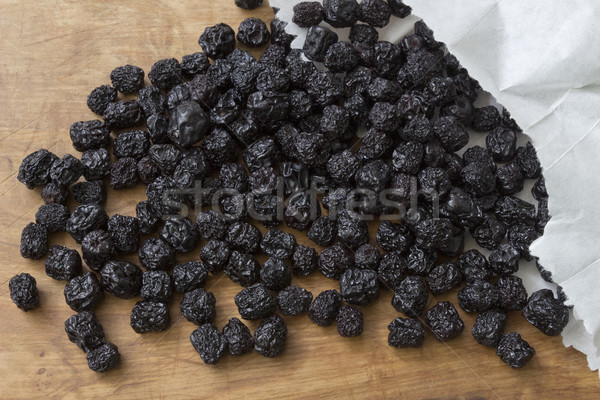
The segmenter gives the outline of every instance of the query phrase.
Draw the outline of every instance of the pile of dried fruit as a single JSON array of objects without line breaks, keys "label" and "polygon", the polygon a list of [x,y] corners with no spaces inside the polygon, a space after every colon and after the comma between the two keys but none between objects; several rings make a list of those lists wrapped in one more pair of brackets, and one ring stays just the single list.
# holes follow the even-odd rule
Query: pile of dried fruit
[{"label": "pile of dried fruit", "polygon": [[[516,310],[547,335],[558,335],[568,322],[568,309],[547,289],[528,295],[517,273],[520,259],[530,260],[529,246],[548,222],[547,199],[540,165],[532,144],[516,147],[521,131],[505,109],[473,106],[482,88],[420,21],[412,33],[396,44],[378,40],[377,28],[387,25],[391,16],[406,17],[411,10],[399,0],[328,0],[296,4],[293,22],[309,30],[303,51],[292,50],[284,22],[274,18],[269,27],[256,17],[241,22],[237,34],[225,23],[206,28],[198,40],[203,52],[156,61],[148,74],[151,86],[144,86],[144,70],[132,65],[119,66],[110,73],[112,84],[98,87],[88,95],[88,107],[104,119],[74,122],[69,131],[74,148],[82,153],[80,159],[68,154],[60,158],[43,148],[25,157],[17,178],[29,188],[42,187],[43,205],[21,235],[21,256],[45,261],[45,272],[54,279],[68,281],[64,289],[65,301],[77,313],[64,322],[68,337],[86,353],[90,369],[103,372],[119,364],[118,346],[106,342],[103,330],[93,311],[105,292],[126,299],[142,296],[131,311],[131,327],[138,333],[166,330],[171,323],[167,304],[174,290],[182,294],[181,315],[198,326],[189,339],[205,363],[216,364],[226,351],[238,357],[253,350],[269,358],[283,353],[288,329],[282,317],[305,314],[320,327],[335,323],[342,337],[358,336],[364,328],[361,307],[380,298],[380,290],[393,289],[392,307],[404,315],[389,323],[389,345],[397,347],[420,347],[427,327],[440,342],[461,335],[465,326],[452,302],[440,302],[425,311],[430,291],[434,296],[464,285],[458,293],[458,305],[466,312],[479,314],[471,332],[478,343],[495,348],[501,359],[512,367],[522,367],[536,352],[516,333],[503,334],[508,311]],[[209,274],[222,273],[244,288],[234,298],[242,319],[262,321],[253,336],[241,320],[232,317],[221,332],[214,324],[215,296],[202,288]],[[147,198],[136,206],[136,217],[106,214],[102,206],[107,196],[105,181],[116,191],[145,184]],[[19,308],[29,311],[40,303],[34,278],[23,273],[10,280],[10,295]],[[315,270],[339,282],[339,291],[328,290],[316,295],[292,284],[292,275],[307,276]],[[48,235],[66,230],[81,246],[81,252],[58,245],[48,248]],[[313,248],[297,244],[295,236],[275,228],[283,222],[325,248],[320,254]],[[524,179],[537,179],[533,192],[538,208],[514,196],[523,189]],[[362,216],[396,215],[396,221],[382,220],[374,236]],[[203,239],[199,260],[177,265],[177,254],[192,252]],[[469,141],[468,128],[486,135],[486,147],[466,147]],[[467,232],[490,253],[488,258],[478,250],[463,251]],[[236,40],[249,47],[268,46],[259,60],[236,46]],[[350,42],[343,42],[323,21],[333,27],[350,27]],[[235,0],[238,7],[257,8],[263,1]],[[184,204],[197,210],[195,219],[179,214]],[[137,252],[142,268],[119,257]],[[72,212],[64,205],[72,194],[79,204]],[[252,256],[260,251],[271,257],[262,265]],[[118,94],[137,94],[137,100],[118,100]],[[251,219],[270,229],[264,236]],[[324,71],[302,57],[325,64]],[[361,141],[356,134],[362,128],[367,130]],[[82,259],[91,271],[83,273]]]}]

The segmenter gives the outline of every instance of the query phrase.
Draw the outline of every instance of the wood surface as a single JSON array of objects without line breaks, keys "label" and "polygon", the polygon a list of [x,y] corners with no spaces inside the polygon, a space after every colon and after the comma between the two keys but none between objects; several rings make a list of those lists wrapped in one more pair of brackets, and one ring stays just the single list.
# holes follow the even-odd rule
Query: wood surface
[{"label": "wood surface", "polygon": [[[23,156],[44,147],[60,155],[73,152],[67,131],[73,121],[96,118],[86,107],[86,96],[93,88],[108,82],[111,69],[128,63],[141,66],[147,73],[155,60],[172,56],[177,58],[199,50],[197,40],[204,27],[223,21],[235,28],[244,17],[255,16],[268,20],[273,16],[267,4],[252,12],[235,8],[233,0],[215,1],[63,1],[2,0],[0,4],[0,248],[0,398],[146,398],[437,398],[442,399],[597,398],[600,385],[597,373],[589,371],[584,355],[562,345],[560,337],[547,337],[526,322],[518,313],[510,313],[507,331],[519,331],[538,353],[523,370],[511,370],[491,350],[476,344],[469,333],[475,318],[459,310],[466,324],[465,334],[445,344],[437,341],[428,332],[422,349],[396,349],[387,345],[387,324],[399,315],[390,304],[391,294],[386,291],[378,302],[365,308],[365,331],[359,338],[340,338],[335,327],[321,328],[311,323],[306,316],[286,317],[289,333],[284,356],[270,360],[255,353],[236,359],[227,354],[217,366],[205,366],[190,344],[189,335],[196,327],[181,317],[178,305],[181,296],[175,295],[171,303],[172,327],[163,333],[137,335],[129,326],[129,313],[136,300],[120,300],[108,295],[97,311],[108,340],[117,344],[123,357],[120,367],[106,374],[97,374],[88,369],[85,356],[66,336],[62,323],[72,314],[63,297],[64,283],[52,280],[44,274],[43,261],[24,260],[19,253],[20,233],[42,203],[39,189],[30,191],[15,179]],[[15,274],[28,271],[38,280],[42,306],[28,314],[17,309],[8,296],[8,280]],[[239,315],[232,299],[241,288],[222,275],[211,276],[205,286],[217,296],[217,325],[220,329],[230,317]],[[135,204],[145,196],[142,186],[133,190],[109,193],[107,212],[134,215]],[[338,286],[316,272],[311,277],[293,281],[315,293]],[[51,235],[51,244],[61,243],[77,249],[75,242],[65,234]],[[455,299],[455,292],[430,300],[429,306],[440,300]],[[197,250],[177,261],[198,258]],[[251,330],[258,324],[250,322]]]}]

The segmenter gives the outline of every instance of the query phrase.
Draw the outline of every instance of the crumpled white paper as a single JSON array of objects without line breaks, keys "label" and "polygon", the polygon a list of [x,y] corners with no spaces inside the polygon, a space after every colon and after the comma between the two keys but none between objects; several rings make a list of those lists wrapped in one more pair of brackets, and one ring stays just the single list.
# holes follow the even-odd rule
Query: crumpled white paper
[{"label": "crumpled white paper", "polygon": [[[593,0],[576,0],[559,2],[510,0],[405,0],[413,9],[414,16],[402,20],[394,18],[388,26],[380,31],[380,40],[396,41],[411,31],[414,22],[421,17],[434,32],[437,40],[443,41],[461,63],[500,104],[504,105],[527,134],[531,137],[543,166],[549,198],[549,209],[552,216],[543,236],[531,246],[532,253],[540,258],[540,263],[551,272],[554,280],[561,285],[574,308],[568,325],[563,332],[563,343],[586,354],[590,370],[600,369],[600,289],[600,206],[600,110],[600,24],[596,23],[600,12],[600,2]],[[271,6],[281,8],[276,17],[288,22],[288,32],[298,35],[292,46],[301,49],[306,31],[291,23],[293,5],[299,1],[270,0]],[[529,291],[536,290],[543,285],[532,270],[521,267],[520,273]],[[337,30],[341,41],[347,37],[348,29]]]}]

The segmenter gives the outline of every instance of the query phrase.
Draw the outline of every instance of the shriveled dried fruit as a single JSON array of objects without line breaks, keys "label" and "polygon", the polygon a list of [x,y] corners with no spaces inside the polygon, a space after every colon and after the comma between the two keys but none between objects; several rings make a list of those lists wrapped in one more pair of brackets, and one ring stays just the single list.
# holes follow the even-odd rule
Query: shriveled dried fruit
[{"label": "shriveled dried fruit", "polygon": [[312,293],[303,288],[296,286],[288,286],[279,292],[276,299],[277,305],[279,310],[282,315],[295,316],[300,314],[306,312],[311,304],[313,297]]},{"label": "shriveled dried fruit", "polygon": [[336,318],[339,310],[342,304],[342,299],[340,294],[335,290],[327,290],[320,293],[314,300],[308,309],[308,315],[312,322],[320,326],[329,326]]},{"label": "shriveled dried fruit", "polygon": [[130,318],[130,324],[134,331],[137,333],[160,332],[166,330],[170,324],[170,316],[168,306],[167,304],[163,302],[142,300],[137,302],[134,306]]},{"label": "shriveled dried fruit", "polygon": [[117,346],[111,343],[106,343],[89,352],[86,357],[87,358],[88,366],[93,371],[102,373],[114,368],[117,367],[120,362],[120,354]]},{"label": "shriveled dried fruit", "polygon": [[336,319],[336,326],[339,334],[343,337],[350,337],[361,336],[363,329],[363,316],[362,312],[358,307],[350,305],[346,305],[341,307],[340,306]]},{"label": "shriveled dried fruit", "polygon": [[17,306],[20,309],[27,312],[32,310],[38,306],[40,301],[35,279],[29,273],[22,273],[10,279],[9,284],[10,297]]},{"label": "shriveled dried fruit", "polygon": [[213,294],[201,288],[197,288],[184,294],[180,304],[180,310],[183,316],[191,322],[199,326],[203,324],[212,322],[214,320],[216,311],[215,309],[216,301]]},{"label": "shriveled dried fruit", "polygon": [[439,302],[426,312],[424,320],[436,338],[440,341],[444,342],[454,338],[461,334],[464,329],[464,324],[455,308],[453,304],[449,302]]},{"label": "shriveled dried fruit", "polygon": [[195,349],[206,364],[216,364],[223,356],[227,348],[227,342],[221,333],[220,333],[215,325],[211,323],[205,323],[192,332],[190,336],[190,340]]},{"label": "shriveled dried fruit", "polygon": [[425,330],[421,323],[417,319],[401,318],[396,318],[387,326],[390,332],[388,336],[388,345],[399,348],[417,348],[422,346],[425,336]]},{"label": "shriveled dried fruit", "polygon": [[34,223],[29,223],[23,230],[21,234],[20,251],[22,257],[32,259],[40,259],[46,254],[48,247],[48,233],[46,227],[42,225]]},{"label": "shriveled dried fruit", "polygon": [[479,314],[472,329],[472,334],[475,340],[480,344],[489,347],[497,347],[503,333],[507,320],[507,316],[505,312],[497,310],[488,310]]},{"label": "shriveled dried fruit", "polygon": [[81,257],[77,251],[60,245],[55,245],[49,248],[49,255],[44,264],[46,274],[52,278],[58,280],[64,280],[68,281],[74,278],[81,273],[82,267]]},{"label": "shriveled dried fruit", "polygon": [[254,341],[251,332],[245,324],[237,318],[234,317],[229,319],[228,323],[224,327],[222,333],[223,337],[227,343],[230,354],[235,357],[241,356],[252,351],[254,347]]},{"label": "shriveled dried fruit", "polygon": [[65,330],[70,341],[74,343],[85,352],[88,353],[104,344],[105,338],[103,329],[93,312],[89,311],[84,311],[77,314],[73,315],[65,321]]},{"label": "shriveled dried fruit", "polygon": [[70,308],[77,312],[86,311],[84,310],[92,311],[99,303],[103,297],[103,292],[99,282],[95,274],[90,272],[71,279],[66,285],[64,291],[65,301]]},{"label": "shriveled dried fruit", "polygon": [[276,315],[274,315],[262,321],[255,331],[254,336],[254,347],[257,352],[265,357],[271,358],[276,357],[282,354],[285,348],[285,344],[287,336],[287,327],[283,319]]},{"label": "shriveled dried fruit", "polygon": [[501,359],[502,361],[506,363],[512,368],[522,368],[535,354],[535,350],[526,341],[521,338],[520,334],[514,332],[510,332],[502,337],[499,343],[496,353]]},{"label": "shriveled dried fruit", "polygon": [[555,298],[551,290],[547,289],[542,289],[533,293],[528,300],[527,305],[523,308],[522,313],[525,319],[545,334],[551,336],[559,335],[567,324],[569,320],[569,312],[567,307],[559,300]]},{"label": "shriveled dried fruit", "polygon": [[130,262],[124,261],[110,261],[104,265],[104,266],[100,272],[101,278],[101,284],[105,291],[112,294],[117,297],[125,299],[129,299],[139,295],[142,284],[142,270],[136,265]]},{"label": "shriveled dried fruit", "polygon": [[403,313],[408,317],[419,317],[423,312],[427,304],[428,298],[428,291],[421,277],[409,276],[402,281],[394,290],[394,295],[392,299],[392,306],[398,311]]}]

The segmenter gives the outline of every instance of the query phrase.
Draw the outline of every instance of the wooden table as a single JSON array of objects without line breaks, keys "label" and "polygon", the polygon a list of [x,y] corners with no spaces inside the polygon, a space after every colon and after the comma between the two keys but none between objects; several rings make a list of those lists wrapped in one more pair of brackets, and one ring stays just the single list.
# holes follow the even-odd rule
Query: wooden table
[{"label": "wooden table", "polygon": [[[190,344],[189,335],[196,327],[181,317],[177,306],[181,296],[174,296],[171,305],[173,323],[171,329],[161,333],[138,335],[129,327],[129,314],[135,300],[123,301],[108,295],[97,312],[109,340],[117,344],[123,357],[120,367],[104,375],[88,370],[84,354],[66,338],[62,323],[73,313],[63,301],[63,283],[45,277],[42,261],[28,261],[19,256],[20,230],[31,221],[42,202],[38,190],[29,191],[15,179],[22,157],[42,147],[61,155],[73,152],[67,131],[73,121],[96,118],[86,107],[86,96],[94,87],[108,82],[111,69],[129,63],[141,66],[147,72],[155,60],[199,51],[197,40],[204,27],[223,21],[235,27],[245,16],[256,16],[268,20],[273,16],[267,4],[252,12],[236,8],[231,0],[219,2],[205,0],[177,2],[154,0],[145,2],[103,1],[60,1],[2,0],[0,17],[0,112],[3,120],[0,126],[0,294],[0,398],[70,398],[95,397],[127,398],[304,397],[390,398],[596,398],[600,385],[597,373],[588,371],[584,355],[570,348],[564,348],[559,337],[546,337],[515,313],[510,315],[507,331],[517,330],[537,349],[537,355],[523,370],[512,370],[498,360],[493,351],[476,344],[469,333],[475,317],[460,311],[467,327],[464,335],[444,345],[428,334],[422,349],[400,350],[387,346],[387,324],[399,314],[390,306],[391,293],[385,292],[379,302],[365,308],[365,330],[362,336],[351,339],[341,338],[334,327],[320,328],[304,317],[285,318],[290,330],[285,355],[271,360],[254,353],[237,359],[227,356],[216,366],[205,366]],[[23,313],[12,304],[8,294],[8,281],[14,274],[27,271],[37,279],[42,305],[33,312]],[[241,289],[220,274],[209,278],[206,287],[216,294],[218,311],[215,323],[221,328],[231,316],[238,315],[232,298]],[[145,195],[142,187],[128,191],[110,194],[106,212],[133,215],[135,204]],[[294,282],[316,293],[336,286],[335,282],[315,274]],[[67,234],[52,235],[51,242],[77,246]],[[455,292],[435,300],[455,298]],[[182,259],[197,257],[197,251]]]}]

